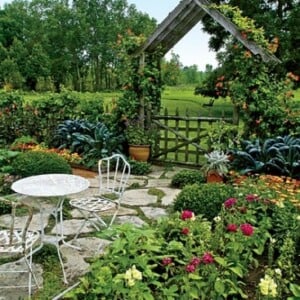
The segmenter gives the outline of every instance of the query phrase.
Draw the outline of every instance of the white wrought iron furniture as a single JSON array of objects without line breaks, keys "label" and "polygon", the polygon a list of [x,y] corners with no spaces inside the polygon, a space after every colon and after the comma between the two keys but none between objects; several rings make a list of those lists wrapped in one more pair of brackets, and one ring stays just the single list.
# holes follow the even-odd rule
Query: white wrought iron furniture
[{"label": "white wrought iron furniture", "polygon": [[[1,258],[7,257],[10,261],[20,259],[24,260],[24,264],[19,264],[23,267],[17,268],[15,267],[9,268],[10,264],[7,264],[1,268],[0,274],[5,277],[0,282],[0,295],[2,294],[1,290],[13,289],[28,288],[28,294],[30,299],[33,287],[39,288],[39,284],[36,276],[33,270],[32,259],[33,254],[39,250],[42,245],[39,231],[29,230],[29,226],[33,216],[33,209],[24,203],[16,201],[0,198],[0,202],[6,206],[11,207],[10,224],[7,224],[7,227],[3,225],[3,229],[0,229],[0,254]],[[27,217],[26,222],[21,225],[16,223],[16,207],[21,206],[27,208]],[[22,280],[14,278],[10,279],[9,273],[28,273],[28,282],[26,286]]]},{"label": "white wrought iron furniture", "polygon": [[89,187],[89,181],[81,176],[66,174],[46,174],[42,175],[39,175],[27,177],[19,180],[13,183],[11,189],[22,195],[34,197],[40,208],[41,224],[41,236],[43,241],[44,239],[43,212],[43,197],[58,198],[53,214],[55,218],[56,229],[55,244],[62,269],[64,282],[68,284],[65,272],[64,266],[59,247],[59,243],[61,242],[69,246],[74,247],[64,240],[63,225],[63,204],[66,196],[69,195],[78,193],[85,190]]},{"label": "white wrought iron furniture", "polygon": [[[100,230],[101,225],[102,226],[108,227],[112,225],[118,213],[126,185],[130,175],[130,165],[124,157],[123,155],[116,154],[98,161],[99,183],[99,195],[88,197],[73,199],[70,201],[70,205],[78,209],[84,218],[84,220],[74,239],[75,241],[87,222],[97,230]],[[114,210],[110,222],[105,221],[100,213],[110,210]]]}]

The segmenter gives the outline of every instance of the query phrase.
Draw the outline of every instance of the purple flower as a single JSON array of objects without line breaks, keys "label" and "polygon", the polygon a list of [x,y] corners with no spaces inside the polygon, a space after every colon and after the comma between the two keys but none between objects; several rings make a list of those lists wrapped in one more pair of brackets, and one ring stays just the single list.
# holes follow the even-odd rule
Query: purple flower
[{"label": "purple flower", "polygon": [[257,195],[253,194],[248,194],[250,195],[246,195],[246,201],[251,202],[258,201],[259,197]]},{"label": "purple flower", "polygon": [[235,224],[228,224],[226,228],[228,230],[226,231],[232,232],[236,232],[238,228],[239,227]]},{"label": "purple flower", "polygon": [[202,260],[204,264],[210,264],[214,262],[214,259],[211,253],[207,252],[202,256]]},{"label": "purple flower", "polygon": [[188,235],[190,231],[189,228],[186,227],[182,229],[181,232],[182,234],[187,235]]},{"label": "purple flower", "polygon": [[181,215],[181,219],[184,220],[185,220],[189,219],[194,220],[195,216],[193,212],[189,210],[184,210]]},{"label": "purple flower", "polygon": [[240,228],[242,232],[245,236],[249,236],[253,235],[254,231],[254,229],[252,225],[247,223],[243,223],[245,224],[242,224],[241,223]]},{"label": "purple flower", "polygon": [[225,209],[226,208],[230,208],[236,204],[237,203],[237,199],[235,198],[230,198],[228,199],[224,202]]},{"label": "purple flower", "polygon": [[201,259],[197,257],[195,257],[191,260],[190,264],[196,266],[197,266],[201,263]]},{"label": "purple flower", "polygon": [[196,266],[192,264],[188,264],[186,267],[186,271],[189,273],[191,273],[195,272],[196,268]]},{"label": "purple flower", "polygon": [[162,263],[165,267],[166,266],[172,263],[172,261],[173,263],[172,258],[168,257],[166,257],[162,259]]}]

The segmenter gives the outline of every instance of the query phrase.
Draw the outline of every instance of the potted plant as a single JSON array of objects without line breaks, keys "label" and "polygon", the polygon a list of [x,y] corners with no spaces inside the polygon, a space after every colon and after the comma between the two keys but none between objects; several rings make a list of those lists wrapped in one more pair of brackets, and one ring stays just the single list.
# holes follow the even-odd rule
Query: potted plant
[{"label": "potted plant", "polygon": [[150,132],[142,128],[137,126],[137,127],[131,125],[126,128],[125,134],[129,147],[129,156],[133,159],[139,161],[146,161],[149,159],[150,155],[151,136]]},{"label": "potted plant", "polygon": [[214,151],[204,155],[207,161],[206,162],[203,166],[202,169],[206,175],[207,179],[207,182],[223,182],[225,177],[229,170],[229,165],[230,161],[228,155],[226,154],[222,151],[218,150],[214,150]]}]

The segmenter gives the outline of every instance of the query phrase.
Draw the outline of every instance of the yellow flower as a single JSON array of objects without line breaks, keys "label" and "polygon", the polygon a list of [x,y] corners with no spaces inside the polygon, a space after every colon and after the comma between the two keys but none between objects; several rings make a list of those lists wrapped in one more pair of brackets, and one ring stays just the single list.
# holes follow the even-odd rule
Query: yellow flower
[{"label": "yellow flower", "polygon": [[138,280],[142,280],[142,274],[141,272],[137,270],[135,265],[133,265],[132,269],[131,273],[132,271],[132,278]]},{"label": "yellow flower", "polygon": [[277,293],[277,285],[273,279],[268,275],[266,274],[264,278],[260,279],[260,281],[259,285],[260,291],[262,295],[276,297]]}]

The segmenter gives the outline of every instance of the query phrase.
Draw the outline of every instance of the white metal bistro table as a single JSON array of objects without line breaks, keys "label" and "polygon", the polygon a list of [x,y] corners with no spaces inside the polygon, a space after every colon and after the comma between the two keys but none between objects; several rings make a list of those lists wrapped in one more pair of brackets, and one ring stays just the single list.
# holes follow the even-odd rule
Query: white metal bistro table
[{"label": "white metal bistro table", "polygon": [[[42,242],[44,238],[43,214],[43,202],[41,198],[46,197],[57,198],[58,200],[54,212],[56,228],[56,237],[55,244],[62,269],[64,282],[67,283],[67,281],[63,263],[59,247],[59,242],[72,246],[64,240],[63,231],[63,205],[65,197],[69,195],[78,193],[85,190],[89,187],[89,181],[81,176],[66,174],[45,174],[41,175],[31,176],[19,180],[13,183],[11,188],[17,193],[22,195],[34,197],[40,208],[41,222],[41,230]],[[59,232],[58,234],[58,228],[60,228]],[[60,227],[59,223],[60,220]]]}]

